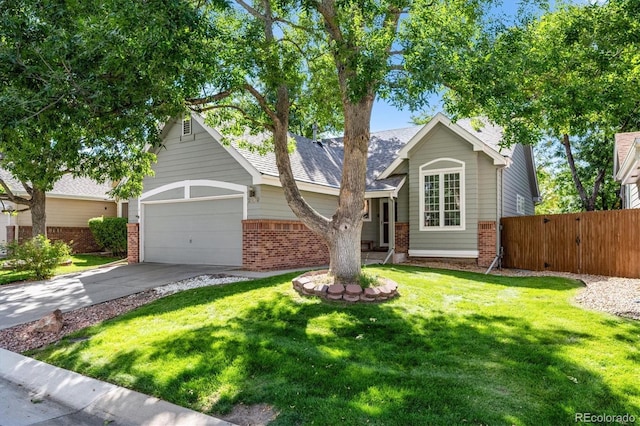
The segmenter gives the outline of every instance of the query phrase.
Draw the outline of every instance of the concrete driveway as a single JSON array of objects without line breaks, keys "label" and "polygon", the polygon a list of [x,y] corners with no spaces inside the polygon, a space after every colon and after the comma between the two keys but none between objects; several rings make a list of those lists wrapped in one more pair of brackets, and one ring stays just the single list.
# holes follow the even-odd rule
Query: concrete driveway
[{"label": "concrete driveway", "polygon": [[233,273],[233,267],[224,266],[142,263],[129,265],[122,264],[56,277],[50,280],[25,284],[9,285],[0,286],[0,330],[39,319],[58,308],[65,312],[133,294],[151,288],[204,274]]}]

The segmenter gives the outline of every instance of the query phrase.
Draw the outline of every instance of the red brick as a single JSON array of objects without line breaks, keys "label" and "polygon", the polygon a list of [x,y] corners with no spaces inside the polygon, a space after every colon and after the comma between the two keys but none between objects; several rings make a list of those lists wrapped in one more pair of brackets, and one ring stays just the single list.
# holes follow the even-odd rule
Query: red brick
[{"label": "red brick", "polygon": [[[97,244],[89,228],[87,227],[66,227],[52,226],[47,228],[47,238],[52,241],[63,241],[70,245],[73,253],[88,253],[101,251]],[[32,226],[20,226],[18,232],[18,241],[22,242],[32,238]],[[7,226],[7,242],[15,241],[15,226]]]},{"label": "red brick", "polygon": [[496,256],[497,233],[496,222],[494,221],[480,221],[478,224],[478,248],[479,252],[478,261],[478,265],[482,267],[486,267],[490,266]]},{"label": "red brick", "polygon": [[409,249],[409,223],[403,223],[397,222],[395,225],[395,253],[403,253],[407,254]]},{"label": "red brick", "polygon": [[248,270],[262,271],[324,265],[329,264],[329,251],[323,240],[299,221],[257,219],[257,220],[243,220],[243,267]]},{"label": "red brick", "polygon": [[127,223],[128,245],[128,263],[131,264],[135,263],[139,263],[139,223]]}]

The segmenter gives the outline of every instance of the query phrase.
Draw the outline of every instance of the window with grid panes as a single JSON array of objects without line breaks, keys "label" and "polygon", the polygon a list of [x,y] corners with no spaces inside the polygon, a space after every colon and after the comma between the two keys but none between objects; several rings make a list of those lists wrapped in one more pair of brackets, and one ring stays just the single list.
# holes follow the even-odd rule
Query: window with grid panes
[{"label": "window with grid panes", "polygon": [[421,167],[422,194],[420,194],[422,221],[419,229],[424,230],[464,229],[464,163],[446,158],[447,163],[453,162],[460,163],[461,167],[431,170],[427,167],[433,164],[437,166],[438,162],[443,160],[436,160]]}]

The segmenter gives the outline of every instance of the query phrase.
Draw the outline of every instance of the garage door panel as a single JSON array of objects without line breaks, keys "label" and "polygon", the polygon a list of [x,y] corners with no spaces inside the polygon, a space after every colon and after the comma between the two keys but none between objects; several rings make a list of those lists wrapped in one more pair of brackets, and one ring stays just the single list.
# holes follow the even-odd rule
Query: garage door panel
[{"label": "garage door panel", "polygon": [[145,234],[145,261],[154,262],[198,264],[213,264],[239,266],[242,262],[242,199],[228,199],[224,200],[184,202],[180,203],[150,204],[145,206],[144,230]]}]

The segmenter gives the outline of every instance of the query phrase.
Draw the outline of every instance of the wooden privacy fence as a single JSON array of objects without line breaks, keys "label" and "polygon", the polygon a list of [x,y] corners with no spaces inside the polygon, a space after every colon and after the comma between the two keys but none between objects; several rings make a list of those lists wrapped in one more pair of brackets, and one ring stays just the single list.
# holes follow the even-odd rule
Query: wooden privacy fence
[{"label": "wooden privacy fence", "polygon": [[503,267],[542,271],[547,270],[613,276],[640,278],[640,209],[612,211],[590,212],[556,215],[546,215],[502,218],[501,243],[504,250]]}]

